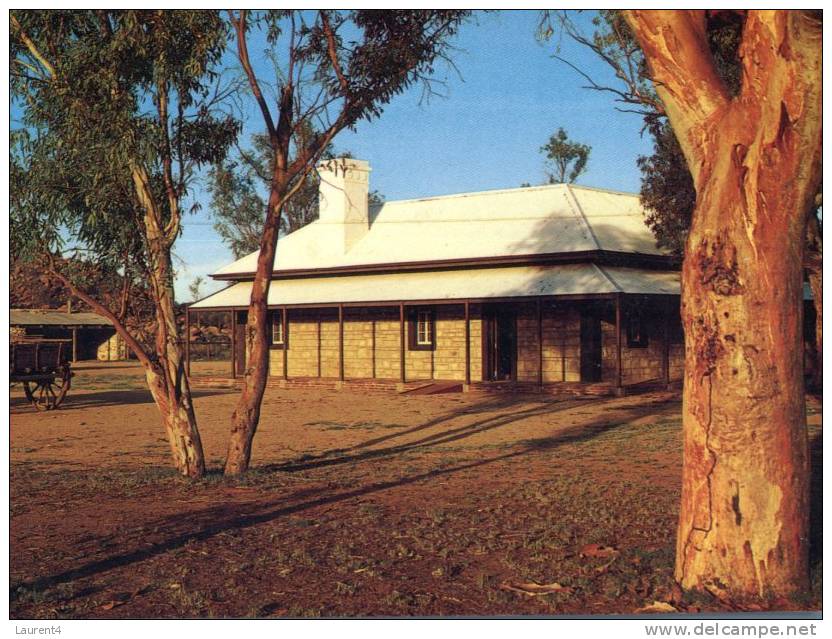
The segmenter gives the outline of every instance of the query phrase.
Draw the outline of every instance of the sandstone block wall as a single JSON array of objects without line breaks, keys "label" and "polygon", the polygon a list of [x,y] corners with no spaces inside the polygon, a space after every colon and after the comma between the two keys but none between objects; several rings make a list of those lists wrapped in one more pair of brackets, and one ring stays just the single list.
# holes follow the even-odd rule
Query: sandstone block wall
[{"label": "sandstone block wall", "polygon": [[[359,309],[345,308],[344,313],[344,376],[350,379],[398,379],[400,375],[400,349],[399,312],[397,308]],[[325,309],[320,312],[290,310],[288,320],[289,344],[287,354],[289,377],[318,377],[338,378],[339,373],[338,318],[336,310]],[[436,309],[435,323],[436,349],[424,351],[409,350],[407,332],[405,351],[406,378],[410,381],[436,379],[465,380],[465,335],[464,312],[461,306],[443,306]],[[472,308],[470,324],[471,362],[471,378],[476,381],[482,378],[481,322],[478,311]],[[283,377],[283,349],[271,349],[270,354],[270,376]]]},{"label": "sandstone block wall", "polygon": [[[347,379],[399,379],[400,373],[399,308],[354,309],[347,307],[344,311],[344,374]],[[312,377],[337,378],[339,374],[338,317],[335,308],[318,311],[289,311],[289,347],[287,353],[289,377]],[[406,376],[408,381],[436,379],[461,381],[465,379],[465,332],[464,311],[461,305],[435,306],[435,346],[433,350],[409,350],[406,334],[405,349]],[[581,330],[581,308],[574,304],[544,304],[542,320],[543,350],[543,379],[545,383],[580,382]],[[645,319],[649,338],[647,348],[629,348],[626,342],[626,328],[622,325],[622,374],[624,385],[662,377],[663,323],[658,317]],[[519,303],[516,307],[517,339],[517,381],[535,383],[538,378],[538,334],[536,305]],[[470,327],[471,380],[480,381],[483,375],[482,314],[480,305],[471,305]],[[615,382],[616,348],[614,323],[605,318],[602,322],[602,382]],[[682,344],[671,344],[670,359],[671,380],[681,379],[684,355]],[[274,348],[270,353],[270,375],[283,376],[283,351]]]},{"label": "sandstone block wall", "polygon": [[[664,319],[660,314],[648,316],[643,320],[648,337],[648,347],[628,347],[626,322],[622,322],[622,383],[626,385],[663,378],[664,334]],[[615,326],[613,322],[603,321],[602,326],[602,381],[615,382],[616,352]],[[671,343],[669,355],[670,379],[674,381],[681,379],[684,365],[684,345]]]},{"label": "sandstone block wall", "polygon": [[[437,307],[435,319],[436,345],[433,354],[433,376],[436,379],[465,381],[465,331],[464,308],[460,306]],[[478,309],[471,307],[470,312],[470,375],[472,381],[479,381],[482,377],[482,339],[480,313]]]},{"label": "sandstone block wall", "polygon": [[[543,381],[547,383],[567,381],[571,382],[580,381],[580,314],[578,309],[573,307],[544,305],[542,313],[543,365]],[[517,311],[517,380],[521,382],[536,382],[538,378],[539,354],[537,316],[536,305],[525,305]]]}]

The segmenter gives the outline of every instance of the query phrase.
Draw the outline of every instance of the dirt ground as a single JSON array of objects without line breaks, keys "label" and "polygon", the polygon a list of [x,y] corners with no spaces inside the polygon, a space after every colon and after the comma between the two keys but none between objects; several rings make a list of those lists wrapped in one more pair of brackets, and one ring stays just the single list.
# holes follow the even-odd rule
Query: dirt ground
[{"label": "dirt ground", "polygon": [[[226,480],[220,475],[235,392],[198,389],[195,404],[211,474],[197,483],[179,479],[170,469],[165,434],[136,364],[129,363],[79,365],[69,397],[58,410],[40,414],[27,404],[19,387],[11,391],[11,617],[16,618],[133,618],[494,615],[631,613],[656,601],[669,602],[680,611],[723,609],[729,604],[681,593],[673,587],[672,571],[681,461],[679,394],[657,393],[616,399],[562,400],[540,395],[496,396],[454,393],[416,396],[307,389],[267,390],[253,453],[254,470],[243,480]],[[744,608],[820,609],[821,584],[821,403],[809,399],[809,420],[814,464],[812,590],[796,601],[755,602]],[[529,583],[549,585],[546,593],[527,593]]]}]

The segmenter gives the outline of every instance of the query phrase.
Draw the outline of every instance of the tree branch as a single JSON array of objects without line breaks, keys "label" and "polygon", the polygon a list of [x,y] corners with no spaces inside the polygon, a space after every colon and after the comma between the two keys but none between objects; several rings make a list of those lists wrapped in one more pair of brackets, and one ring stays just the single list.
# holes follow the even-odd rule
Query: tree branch
[{"label": "tree branch", "polygon": [[157,107],[159,119],[158,123],[162,134],[162,146],[161,150],[162,172],[168,203],[170,218],[163,232],[167,243],[172,244],[178,233],[181,220],[177,190],[173,182],[172,169],[172,149],[168,127],[168,100],[169,88],[166,83],[159,82],[157,86]]},{"label": "tree branch", "polygon": [[68,278],[55,267],[53,258],[50,254],[47,263],[47,271],[62,282],[70,291],[72,295],[82,300],[97,313],[110,320],[118,333],[125,341],[142,365],[148,368],[153,368],[153,363],[138,340],[129,332],[121,320],[105,306],[94,298],[86,291],[78,287]]},{"label": "tree branch", "polygon": [[337,51],[335,36],[332,30],[327,13],[323,10],[319,12],[322,24],[322,28],[327,40],[327,46],[329,58],[339,83],[345,100],[349,97],[349,86],[343,73]]},{"label": "tree branch", "polygon": [[15,13],[10,13],[10,20],[15,29],[18,31],[20,38],[34,58],[44,67],[52,78],[56,78],[56,72],[54,66],[42,55],[34,42],[22,27],[14,14]]},{"label": "tree branch", "polygon": [[270,111],[260,88],[258,80],[251,65],[247,47],[246,32],[247,10],[241,10],[238,19],[235,19],[233,13],[229,10],[230,20],[235,29],[237,38],[238,52],[238,57],[246,75],[253,94],[262,114],[270,140],[274,144],[276,137],[276,132]]},{"label": "tree branch", "polygon": [[703,156],[701,147],[694,143],[694,138],[701,138],[701,127],[715,127],[719,116],[730,104],[730,97],[718,73],[708,44],[704,11],[662,10],[626,10],[624,14],[645,55],[658,93],[685,155],[695,181],[700,171]]}]

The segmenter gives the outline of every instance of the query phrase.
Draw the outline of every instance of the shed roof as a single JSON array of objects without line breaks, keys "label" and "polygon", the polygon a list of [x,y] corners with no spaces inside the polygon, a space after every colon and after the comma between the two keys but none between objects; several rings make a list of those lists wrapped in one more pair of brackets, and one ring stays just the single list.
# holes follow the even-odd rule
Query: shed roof
[{"label": "shed roof", "polygon": [[10,309],[10,326],[89,326],[93,327],[112,326],[112,322],[108,319],[95,313],[89,312],[77,312],[69,313],[61,311],[45,309]]},{"label": "shed roof", "polygon": [[[644,214],[637,195],[572,185],[559,184],[387,202],[370,208],[370,230],[346,252],[339,248],[338,225],[318,220],[280,239],[274,271],[311,270],[329,268],[529,255],[578,253],[590,251],[609,251],[651,256],[665,255],[644,223]],[[221,278],[254,273],[257,257],[256,251],[216,271],[213,276]]]},{"label": "shed roof", "polygon": [[[620,293],[644,295],[679,294],[679,273],[589,264],[568,264],[549,266],[523,266],[338,276],[275,280],[270,285],[268,305],[309,305],[360,304],[467,300],[480,300],[544,296],[597,295]],[[236,283],[192,305],[192,309],[248,306],[253,283],[246,281]]]}]

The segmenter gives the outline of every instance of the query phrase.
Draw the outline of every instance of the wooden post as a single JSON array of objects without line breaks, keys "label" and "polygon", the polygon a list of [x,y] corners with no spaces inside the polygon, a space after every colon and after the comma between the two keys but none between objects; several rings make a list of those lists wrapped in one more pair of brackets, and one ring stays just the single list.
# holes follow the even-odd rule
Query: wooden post
[{"label": "wooden post", "polygon": [[288,334],[287,330],[288,326],[288,312],[285,306],[282,310],[281,315],[282,334],[283,342],[282,358],[283,366],[283,379],[288,381]]},{"label": "wooden post", "polygon": [[466,386],[470,386],[471,381],[470,368],[470,305],[467,301],[464,303],[465,325],[465,382]]},{"label": "wooden post", "polygon": [[344,355],[343,332],[344,309],[343,304],[339,304],[338,308],[339,330],[339,379],[342,383],[344,380]]},{"label": "wooden post", "polygon": [[376,377],[376,316],[372,314],[371,319],[371,346],[372,368],[372,378],[375,379]]},{"label": "wooden post", "polygon": [[185,364],[186,376],[190,378],[191,372],[190,349],[190,315],[191,313],[190,308],[186,307],[185,326]]},{"label": "wooden post", "polygon": [[229,331],[228,335],[231,340],[231,353],[230,357],[231,361],[231,379],[236,379],[237,375],[237,351],[236,347],[237,339],[237,311],[231,309],[228,313],[229,317],[228,320],[229,322],[228,327]]},{"label": "wooden post", "polygon": [[73,363],[77,361],[77,327],[72,327],[72,361]]},{"label": "wooden post", "polygon": [[667,388],[670,384],[670,318],[672,306],[672,298],[668,297],[665,302],[664,315],[664,336],[663,369],[664,382]]},{"label": "wooden post", "polygon": [[321,310],[320,307],[317,311],[317,377],[320,378],[322,374],[321,361]]},{"label": "wooden post", "polygon": [[405,316],[404,309],[404,304],[400,304],[399,307],[400,333],[400,381],[402,384],[406,383],[405,352],[405,324],[404,320]]},{"label": "wooden post", "polygon": [[[562,381],[564,384],[567,380],[567,362],[566,351],[567,347],[566,328],[567,319],[566,321],[562,315],[564,308],[559,306],[558,311],[561,315],[559,326],[561,359]],[[566,302],[567,307],[566,311],[568,314],[568,302]]]},{"label": "wooden post", "polygon": [[622,351],[621,328],[621,295],[619,292],[615,298],[615,311],[616,333],[616,394],[621,395],[623,387],[622,380]]},{"label": "wooden post", "polygon": [[538,350],[538,387],[542,392],[543,384],[543,340],[542,317],[542,300],[538,297],[536,306],[537,314],[537,328]]}]

